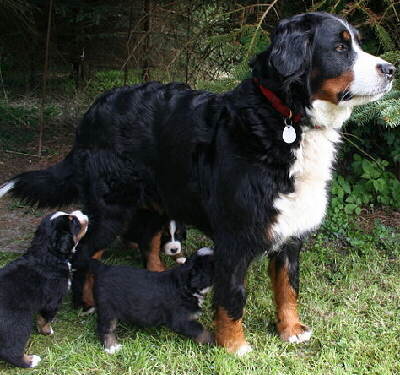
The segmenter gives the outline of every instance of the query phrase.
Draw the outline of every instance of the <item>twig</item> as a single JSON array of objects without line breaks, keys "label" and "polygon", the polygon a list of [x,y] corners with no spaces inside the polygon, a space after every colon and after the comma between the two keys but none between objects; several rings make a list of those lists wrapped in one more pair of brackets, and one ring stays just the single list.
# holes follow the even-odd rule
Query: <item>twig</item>
[{"label": "twig", "polygon": [[259,22],[254,33],[253,34],[248,50],[247,57],[248,58],[251,53],[252,48],[257,34],[259,29],[261,28],[262,23],[269,12],[274,6],[278,1],[279,0],[275,0],[271,3],[270,3],[268,7],[261,17]]},{"label": "twig", "polygon": [[4,152],[9,153],[21,155],[28,156],[36,157],[40,157],[39,155],[35,154],[30,154],[14,151],[8,150],[4,150]]}]

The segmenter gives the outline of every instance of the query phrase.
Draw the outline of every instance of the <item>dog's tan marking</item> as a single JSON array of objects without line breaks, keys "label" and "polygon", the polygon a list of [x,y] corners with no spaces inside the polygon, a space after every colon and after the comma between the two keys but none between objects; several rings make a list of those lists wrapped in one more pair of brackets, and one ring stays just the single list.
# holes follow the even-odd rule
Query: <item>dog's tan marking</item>
[{"label": "dog's tan marking", "polygon": [[342,38],[347,41],[351,40],[351,36],[349,32],[346,30],[345,29],[342,33]]},{"label": "dog's tan marking", "polygon": [[290,284],[288,272],[288,264],[285,265],[277,271],[276,268],[275,259],[272,259],[269,264],[269,275],[271,280],[276,307],[277,321],[277,331],[282,340],[294,342],[295,338],[304,334],[308,331],[311,336],[311,333],[306,326],[300,323],[297,307],[297,294]]},{"label": "dog's tan marking", "polygon": [[50,324],[50,322],[48,322],[39,314],[37,317],[36,324],[37,322],[37,328],[38,332],[44,335],[49,335],[53,334],[53,330]]},{"label": "dog's tan marking", "polygon": [[354,79],[354,72],[343,72],[340,76],[324,80],[321,86],[316,93],[311,97],[312,101],[317,100],[321,100],[328,101],[334,104],[338,104],[338,94],[344,90],[349,88],[351,83]]},{"label": "dog's tan marking", "polygon": [[215,319],[216,333],[215,337],[218,344],[226,348],[227,351],[231,353],[236,353],[240,354],[241,349],[247,346],[249,347],[244,335],[242,323],[242,319],[234,320],[230,318],[226,310],[222,307],[218,307],[216,313]]},{"label": "dog's tan marking", "polygon": [[147,269],[151,271],[153,271],[160,272],[165,271],[166,267],[160,259],[160,255],[161,237],[162,233],[160,230],[152,239],[150,245],[150,252],[148,256],[147,263]]},{"label": "dog's tan marking", "polygon": [[[86,274],[84,285],[83,288],[82,300],[85,307],[85,308],[94,307],[95,303],[93,294],[94,278],[93,274],[89,273]],[[106,250],[98,250],[92,257],[92,259],[97,259],[97,260],[101,259],[105,251]]]}]

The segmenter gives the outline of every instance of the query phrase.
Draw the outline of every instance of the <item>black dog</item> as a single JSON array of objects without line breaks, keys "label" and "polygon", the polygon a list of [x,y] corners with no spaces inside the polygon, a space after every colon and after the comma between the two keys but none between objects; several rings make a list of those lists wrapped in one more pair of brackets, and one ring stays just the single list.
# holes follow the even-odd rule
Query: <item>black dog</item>
[{"label": "black dog", "polygon": [[189,258],[185,264],[174,267],[164,272],[153,272],[128,266],[108,266],[92,258],[89,263],[89,271],[94,274],[94,292],[97,314],[97,328],[100,339],[105,347],[105,351],[112,354],[119,350],[121,346],[117,343],[115,331],[118,320],[126,321],[142,326],[153,326],[164,325],[176,332],[189,337],[200,343],[209,344],[213,343],[213,337],[197,320],[201,311],[201,306],[205,294],[213,285],[214,270],[213,251],[208,248],[202,248]]},{"label": "black dog", "polygon": [[35,367],[40,362],[41,358],[35,355],[24,355],[24,349],[32,329],[32,318],[37,314],[37,326],[40,333],[48,335],[54,334],[50,324],[57,312],[59,306],[68,289],[70,270],[69,260],[76,246],[87,230],[88,218],[79,211],[75,211],[70,214],[60,212],[44,217],[36,231],[30,247],[25,254],[0,270],[0,358],[16,366],[23,367]]},{"label": "black dog", "polygon": [[0,189],[0,196],[10,191],[14,196],[47,206],[81,200],[92,216],[94,224],[81,246],[76,262],[109,244],[122,231],[127,218],[139,209],[153,208],[174,219],[196,227],[212,237],[215,244],[215,275],[216,341],[230,351],[242,355],[250,350],[244,335],[241,322],[246,298],[244,283],[247,267],[256,256],[265,253],[270,256],[270,274],[277,310],[278,332],[283,340],[297,343],[310,339],[311,331],[301,323],[297,311],[297,300],[299,284],[299,254],[303,238],[320,225],[326,212],[329,181],[342,125],[349,117],[354,106],[376,100],[391,89],[395,69],[392,65],[361,50],[357,31],[343,19],[326,13],[310,13],[298,15],[281,21],[272,37],[270,46],[252,61],[253,77],[245,80],[231,91],[221,94],[186,89],[176,85],[165,85],[154,82],[112,90],[99,97],[86,113],[78,129],[73,149],[63,161],[47,170],[24,173],[13,178]]}]

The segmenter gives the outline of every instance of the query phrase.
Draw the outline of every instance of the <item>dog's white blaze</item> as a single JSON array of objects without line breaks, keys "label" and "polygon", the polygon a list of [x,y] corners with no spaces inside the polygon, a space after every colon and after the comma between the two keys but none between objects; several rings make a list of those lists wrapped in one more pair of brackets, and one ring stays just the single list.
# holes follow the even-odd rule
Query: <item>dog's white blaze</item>
[{"label": "dog's white blaze", "polygon": [[11,181],[2,185],[0,188],[0,198],[4,196],[6,194],[11,190],[12,190],[15,185],[16,180],[15,182],[14,180],[12,181]]},{"label": "dog's white blaze", "polygon": [[40,362],[41,361],[41,357],[36,355],[32,355],[31,358],[31,362],[30,367],[33,368],[37,366]]},{"label": "dog's white blaze", "polygon": [[171,238],[171,242],[175,242],[175,238],[174,235],[175,237],[176,227],[176,222],[175,220],[171,220],[169,225],[169,229]]},{"label": "dog's white blaze", "polygon": [[197,252],[197,254],[200,256],[213,255],[214,253],[213,249],[206,247],[204,247],[200,249]]},{"label": "dog's white blaze", "polygon": [[328,196],[326,188],[331,178],[331,169],[335,156],[336,145],[340,140],[340,136],[336,130],[331,128],[327,128],[317,129],[304,127],[301,140],[300,145],[295,154],[296,160],[291,169],[290,174],[294,179],[294,192],[287,194],[280,194],[278,198],[274,200],[274,206],[279,212],[276,223],[272,227],[272,231],[275,240],[278,244],[284,242],[289,236],[300,236],[306,232],[317,228],[321,223],[325,215]]},{"label": "dog's white blaze", "polygon": [[55,213],[51,216],[50,220],[53,220],[60,216],[68,215],[68,214],[62,211],[59,211]]}]

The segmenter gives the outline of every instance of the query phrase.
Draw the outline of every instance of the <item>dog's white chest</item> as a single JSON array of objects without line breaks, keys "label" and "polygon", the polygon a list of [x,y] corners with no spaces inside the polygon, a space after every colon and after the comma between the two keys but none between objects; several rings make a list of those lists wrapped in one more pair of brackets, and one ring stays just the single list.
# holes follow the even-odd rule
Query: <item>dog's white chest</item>
[{"label": "dog's white chest", "polygon": [[272,227],[272,234],[275,241],[280,243],[290,236],[299,236],[306,232],[317,228],[321,223],[325,215],[327,203],[327,185],[331,178],[331,170],[335,155],[336,144],[340,141],[340,136],[336,130],[332,129],[316,129],[304,128],[300,145],[295,154],[296,160],[290,171],[290,176],[294,178],[294,184],[295,192],[287,194],[280,194],[278,198],[274,200],[274,206],[279,212],[276,222]]}]

